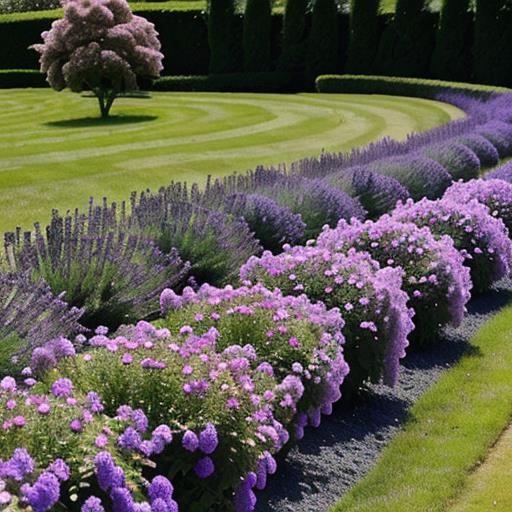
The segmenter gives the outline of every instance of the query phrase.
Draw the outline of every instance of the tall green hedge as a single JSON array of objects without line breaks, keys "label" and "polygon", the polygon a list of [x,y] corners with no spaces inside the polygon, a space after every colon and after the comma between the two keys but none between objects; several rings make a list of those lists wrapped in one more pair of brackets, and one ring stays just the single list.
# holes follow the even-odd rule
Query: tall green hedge
[{"label": "tall green hedge", "polygon": [[247,0],[246,4],[243,28],[244,62],[244,70],[250,72],[261,72],[270,70],[271,66],[271,45],[272,23],[272,6],[270,0]]},{"label": "tall green hedge", "polygon": [[309,0],[286,0],[283,23],[283,28],[282,49],[280,61],[280,68],[287,71],[294,72],[299,72],[304,71],[307,45],[308,26],[306,17],[308,10]]},{"label": "tall green hedge", "polygon": [[394,19],[387,25],[380,42],[375,67],[379,73],[387,75],[418,77],[428,77],[431,57],[435,44],[435,32],[436,16],[425,10],[425,0],[398,0]]},{"label": "tall green hedge", "polygon": [[348,58],[346,67],[348,72],[358,74],[368,74],[373,72],[373,66],[378,47],[380,36],[379,12],[380,0],[351,0],[350,21],[350,36],[348,52]]},{"label": "tall green hedge", "polygon": [[339,34],[338,13],[336,0],[315,0],[312,13],[312,25],[308,43],[307,62],[307,71],[309,76],[314,79],[317,75],[336,72],[338,68],[339,48]]},{"label": "tall green hedge", "polygon": [[433,76],[449,80],[466,81],[471,78],[471,50],[473,38],[472,31],[472,14],[470,10],[470,0],[444,0],[442,7],[436,38],[436,45],[432,59],[431,67]]},{"label": "tall green hedge", "polygon": [[476,5],[475,30],[475,38],[473,68],[475,79],[486,83],[512,85],[512,8],[510,0],[477,0]]},{"label": "tall green hedge", "polygon": [[209,68],[211,73],[225,73],[237,71],[236,45],[235,26],[235,6],[233,0],[209,0],[208,19],[208,39],[210,51],[210,64]]}]

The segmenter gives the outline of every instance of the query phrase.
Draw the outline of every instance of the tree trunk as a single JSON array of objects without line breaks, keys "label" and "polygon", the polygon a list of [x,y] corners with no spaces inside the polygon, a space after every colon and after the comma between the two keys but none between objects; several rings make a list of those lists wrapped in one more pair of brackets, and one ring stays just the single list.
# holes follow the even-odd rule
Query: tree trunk
[{"label": "tree trunk", "polygon": [[111,108],[115,100],[117,95],[114,91],[106,92],[101,90],[97,90],[96,93],[98,100],[100,108],[101,116],[104,119],[108,118],[110,113]]}]

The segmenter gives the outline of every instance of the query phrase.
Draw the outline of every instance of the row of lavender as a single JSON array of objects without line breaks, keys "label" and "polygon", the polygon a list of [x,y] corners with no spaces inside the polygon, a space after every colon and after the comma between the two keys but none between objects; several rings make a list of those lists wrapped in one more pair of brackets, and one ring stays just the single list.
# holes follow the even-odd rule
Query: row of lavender
[{"label": "row of lavender", "polygon": [[[443,324],[460,322],[473,278],[474,289],[481,291],[508,272],[511,252],[507,231],[495,216],[510,224],[511,192],[502,181],[452,186],[442,202],[407,203],[375,223],[359,223],[365,214],[360,202],[318,179],[310,181],[302,176],[337,160],[339,169],[378,161],[371,156],[396,144],[387,141],[364,152],[303,162],[288,177],[279,171],[260,169],[254,173],[212,184],[203,192],[176,184],[155,195],[132,196],[131,209],[108,204],[61,218],[56,211],[46,234],[37,226],[34,240],[19,231],[6,236],[6,253],[13,273],[3,276],[2,347],[10,370],[18,365],[24,384],[6,377],[1,385],[2,451],[0,503],[10,506],[19,499],[34,510],[178,510],[253,510],[255,499],[252,489],[264,487],[267,473],[275,471],[274,454],[292,438],[300,439],[307,424],[317,425],[341,394],[353,392],[365,381],[382,379],[393,385],[408,343],[420,346],[432,340]],[[86,325],[94,325],[105,318],[113,325],[155,315],[158,301],[166,318],[153,326],[145,322],[122,328],[111,339],[101,327],[81,355],[67,339],[55,337],[56,320],[69,334]],[[278,257],[267,252],[260,258],[249,257],[274,244],[303,242],[319,233],[323,224],[335,225],[340,218],[350,220],[322,233],[317,244],[288,248]],[[480,104],[471,101],[471,117],[459,129],[466,135],[489,124]],[[241,270],[242,288],[219,289],[201,282],[237,283],[238,266],[248,260]],[[409,139],[415,160],[421,148],[432,146],[424,135]],[[488,109],[505,119],[506,102],[497,97]],[[477,205],[463,206],[473,195],[491,208],[492,215]],[[430,142],[449,138],[437,132],[459,130],[453,127],[432,132]],[[77,298],[75,309],[67,308],[70,295]],[[377,175],[365,169],[374,184]],[[411,220],[425,229],[402,223]],[[248,226],[258,234],[259,244]]]},{"label": "row of lavender", "polygon": [[375,221],[341,220],[336,228],[325,227],[318,239],[305,246],[285,247],[285,253],[250,258],[240,271],[241,286],[218,288],[205,284],[196,291],[187,286],[180,295],[167,288],[160,296],[163,319],[154,324],[143,322],[122,328],[109,338],[106,328],[99,328],[80,354],[68,339],[59,337],[34,350],[30,366],[22,369],[23,384],[8,376],[0,382],[0,401],[2,452],[10,456],[0,463],[0,503],[5,506],[29,507],[36,512],[51,510],[111,511],[191,511],[218,510],[253,511],[257,500],[253,489],[262,489],[276,468],[275,454],[292,440],[301,440],[306,426],[317,426],[345,391],[351,393],[367,380],[395,383],[407,348],[435,341],[435,332],[448,323],[456,325],[461,322],[473,283],[480,292],[511,272],[512,246],[505,223],[512,225],[512,185],[500,180],[477,180],[450,186],[442,200],[400,203],[392,213]]}]

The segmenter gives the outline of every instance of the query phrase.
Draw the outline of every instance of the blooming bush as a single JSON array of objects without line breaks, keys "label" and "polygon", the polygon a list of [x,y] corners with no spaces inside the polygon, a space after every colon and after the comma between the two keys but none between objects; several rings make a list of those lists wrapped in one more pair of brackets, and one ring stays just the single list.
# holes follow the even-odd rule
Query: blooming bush
[{"label": "blooming bush", "polygon": [[494,180],[495,179],[502,180],[507,182],[512,183],[512,161],[498,167],[486,175],[484,179],[490,179]]},{"label": "blooming bush", "polygon": [[506,158],[512,155],[512,125],[501,121],[489,121],[489,122],[476,128],[475,131],[477,134],[481,135],[491,142],[496,148],[499,154],[500,158]]},{"label": "blooming bush", "polygon": [[405,350],[408,344],[407,336],[414,326],[411,320],[411,313],[406,304],[408,297],[401,289],[403,273],[397,269],[386,268],[380,271],[379,265],[366,254],[350,249],[346,255],[315,247],[298,247],[288,249],[282,254],[275,256],[266,251],[261,258],[253,257],[241,268],[240,274],[242,281],[259,282],[270,289],[279,288],[284,295],[299,295],[304,293],[313,301],[322,301],[329,308],[338,308],[343,311],[345,344],[344,353],[350,368],[350,374],[346,380],[355,390],[366,380],[377,382],[383,378],[388,385],[396,384],[399,371],[399,359],[405,356]]},{"label": "blooming bush", "polygon": [[412,346],[420,346],[434,341],[441,327],[449,323],[458,326],[462,320],[466,304],[470,297],[471,284],[468,271],[463,264],[463,258],[454,247],[449,237],[440,237],[437,241],[427,228],[419,228],[413,224],[401,222],[385,214],[376,222],[357,222],[347,223],[341,220],[336,229],[325,229],[318,239],[318,246],[333,251],[345,252],[353,247],[360,251],[366,251],[382,266],[400,267],[405,273],[403,287],[409,297],[408,305],[415,311],[414,321],[415,327],[409,338]]},{"label": "blooming bush", "polygon": [[76,308],[69,308],[62,298],[54,296],[48,286],[42,282],[32,283],[27,276],[15,276],[0,274],[0,377],[21,370],[30,356],[32,350],[48,340],[56,338],[61,334],[66,335],[78,334],[84,328],[78,323],[83,311]]},{"label": "blooming bush", "polygon": [[303,239],[306,226],[299,214],[295,214],[287,207],[279,205],[270,198],[257,194],[250,194],[238,193],[227,196],[224,200],[224,210],[230,214],[243,217],[251,230],[264,248],[276,253],[281,251],[283,244],[295,244]]},{"label": "blooming bush", "polygon": [[499,161],[499,154],[495,146],[487,139],[481,135],[473,134],[467,134],[454,139],[454,142],[462,144],[472,150],[476,154],[480,161],[481,167],[489,167],[497,165]]},{"label": "blooming bush", "polygon": [[436,198],[440,197],[452,182],[452,178],[446,169],[440,164],[434,160],[424,157],[416,155],[408,155],[401,157],[390,158],[383,160],[374,162],[369,169],[394,178],[402,184],[408,191],[411,197],[415,200],[425,197],[432,198]]},{"label": "blooming bush", "polygon": [[153,195],[141,195],[137,203],[133,204],[131,216],[129,220],[131,230],[135,229],[152,238],[163,252],[170,253],[176,249],[184,260],[190,262],[192,275],[198,283],[224,284],[236,279],[240,265],[252,255],[261,252],[261,247],[244,219],[182,201],[170,201],[165,192]]},{"label": "blooming bush", "polygon": [[102,117],[107,117],[114,101],[120,94],[139,89],[138,77],[158,77],[163,68],[162,64],[163,56],[159,51],[161,47],[153,24],[141,17],[133,15],[126,0],[69,0],[64,3],[64,17],[52,24],[51,30],[42,33],[43,43],[32,46],[40,55],[41,72],[47,73],[47,80],[55,90],[60,91],[67,87],[73,92],[92,91],[98,99]]},{"label": "blooming bush", "polygon": [[467,183],[454,183],[446,192],[444,198],[452,200],[457,203],[461,204],[465,204],[474,199],[488,207],[490,214],[494,217],[501,219],[509,231],[509,236],[512,232],[512,184],[499,179],[491,179],[487,180],[473,180]]},{"label": "blooming bush", "polygon": [[467,181],[478,177],[480,170],[480,161],[475,153],[469,148],[463,144],[452,142],[447,142],[442,144],[425,148],[423,152],[426,156],[440,163],[450,174],[454,180],[461,180]]},{"label": "blooming bush", "polygon": [[430,201],[425,199],[416,203],[409,201],[397,207],[393,214],[394,219],[404,222],[412,222],[417,225],[428,227],[436,237],[450,236],[453,240],[455,246],[465,258],[465,263],[470,269],[474,289],[478,294],[486,291],[492,283],[504,277],[509,275],[512,258],[512,242],[509,238],[507,230],[502,220],[493,217],[489,214],[489,209],[476,201],[472,201],[463,204],[446,199],[435,201]]},{"label": "blooming bush", "polygon": [[278,203],[291,209],[293,213],[300,214],[306,225],[306,229],[304,241],[315,238],[319,233],[324,225],[334,226],[341,219],[351,220],[351,218],[364,219],[365,211],[359,202],[340,190],[328,185],[324,180],[310,180],[297,177],[290,177],[276,182],[272,187],[258,188],[257,192],[271,197]]},{"label": "blooming bush", "polygon": [[365,167],[353,167],[355,168],[344,169],[336,173],[330,175],[326,178],[331,185],[342,190],[360,202],[370,218],[377,218],[381,215],[391,211],[399,200],[406,200],[409,196],[409,191],[394,178],[389,176],[385,176],[371,171]]},{"label": "blooming bush", "polygon": [[107,229],[104,224],[96,224],[94,214],[62,217],[54,211],[51,223],[44,235],[39,224],[35,224],[35,234],[33,240],[29,233],[21,240],[13,234],[7,237],[6,250],[9,255],[8,262],[13,272],[28,272],[36,283],[42,277],[55,295],[61,294],[70,306],[83,308],[82,323],[89,328],[103,323],[114,327],[125,322],[132,322],[157,312],[159,296],[164,287],[181,287],[189,269],[174,250],[165,255],[146,237],[128,233],[121,227]]}]

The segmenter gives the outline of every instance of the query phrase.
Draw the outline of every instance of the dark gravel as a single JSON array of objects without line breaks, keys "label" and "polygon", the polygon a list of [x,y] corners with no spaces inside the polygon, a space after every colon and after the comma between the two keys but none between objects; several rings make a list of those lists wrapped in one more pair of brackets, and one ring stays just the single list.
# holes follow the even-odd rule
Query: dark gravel
[{"label": "dark gravel", "polygon": [[456,363],[461,356],[472,348],[468,342],[481,325],[512,299],[512,280],[501,281],[490,293],[472,301],[463,324],[457,329],[447,329],[441,341],[429,351],[410,354],[404,362],[399,384],[392,389],[380,385],[372,386],[358,401],[354,408],[338,407],[330,417],[324,417],[319,429],[308,429],[305,438],[291,450],[284,460],[279,462],[277,474],[270,478],[266,490],[258,493],[257,512],[325,512],[333,503],[371,470],[383,448],[390,442],[407,418],[409,409],[422,394],[437,381],[442,373]]}]

